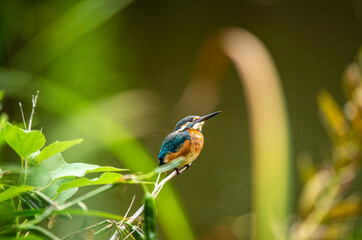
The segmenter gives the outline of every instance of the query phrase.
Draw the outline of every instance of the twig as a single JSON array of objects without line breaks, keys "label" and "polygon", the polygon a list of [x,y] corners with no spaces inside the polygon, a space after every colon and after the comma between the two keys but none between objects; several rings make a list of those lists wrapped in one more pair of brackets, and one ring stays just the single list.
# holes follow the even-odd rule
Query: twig
[{"label": "twig", "polygon": [[102,221],[93,225],[87,227],[84,229],[90,229],[101,226],[109,222],[107,220],[103,220],[105,221]]},{"label": "twig", "polygon": [[132,232],[134,232],[140,227],[137,227],[129,233],[124,239],[125,240],[130,236],[134,233]]},{"label": "twig", "polygon": [[97,236],[102,233],[109,229],[114,225],[117,227],[120,226],[122,226],[133,204],[135,199],[135,195],[134,195],[130,205],[128,208],[128,209],[125,214],[121,222],[118,225],[117,223],[108,225],[102,229],[101,229],[98,231],[97,231],[95,236]]},{"label": "twig", "polygon": [[22,105],[21,101],[20,103],[19,101],[19,105],[21,113],[24,126],[25,131],[27,128],[26,122],[23,110]]},{"label": "twig", "polygon": [[37,90],[37,92],[35,96],[33,94],[32,103],[33,103],[32,107],[32,111],[30,117],[28,129],[29,132],[31,129],[33,118],[33,117],[35,113],[36,104],[38,99],[39,94],[39,90]]},{"label": "twig", "polygon": [[119,225],[120,226],[122,226],[124,221],[126,218],[130,210],[131,209],[134,202],[136,196],[134,195],[132,199],[131,203],[122,220]]},{"label": "twig", "polygon": [[[159,184],[155,185],[155,187],[150,195],[155,199],[165,184],[166,183],[170,180],[177,175],[177,171],[175,170],[162,180]],[[142,205],[128,220],[126,223],[131,224],[135,221],[135,219],[141,215],[144,209],[144,205]],[[117,240],[119,236],[119,235],[118,231],[115,231],[115,232],[111,238],[110,240]],[[178,172],[181,173],[188,168],[187,167],[187,166],[185,166]],[[123,226],[120,226],[120,227],[123,231],[125,228],[124,224]]]},{"label": "twig", "polygon": [[156,187],[159,181],[161,174],[162,173],[159,173],[155,183],[154,186]]},{"label": "twig", "polygon": [[[95,238],[96,237],[107,231],[109,231],[114,224],[112,223],[110,224],[94,233]],[[106,223],[110,223],[108,222],[110,221],[106,220],[105,219]]]}]

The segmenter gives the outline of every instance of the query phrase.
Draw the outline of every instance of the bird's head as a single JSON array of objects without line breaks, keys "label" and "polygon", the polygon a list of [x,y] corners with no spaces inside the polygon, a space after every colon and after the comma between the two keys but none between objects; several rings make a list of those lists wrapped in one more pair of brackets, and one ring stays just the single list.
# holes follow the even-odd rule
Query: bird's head
[{"label": "bird's head", "polygon": [[202,131],[202,127],[206,120],[207,120],[216,115],[220,113],[222,111],[216,111],[218,112],[211,113],[201,117],[199,116],[188,116],[182,119],[177,123],[175,128],[174,131],[176,131],[181,132],[192,128],[199,131]]}]

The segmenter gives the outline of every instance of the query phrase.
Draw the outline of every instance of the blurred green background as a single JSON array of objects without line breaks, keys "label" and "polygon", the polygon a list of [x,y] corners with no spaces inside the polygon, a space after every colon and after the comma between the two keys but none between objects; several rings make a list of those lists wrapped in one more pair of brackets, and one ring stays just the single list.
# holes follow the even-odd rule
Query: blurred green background
[{"label": "blurred green background", "polygon": [[[329,140],[320,123],[317,112],[316,96],[319,90],[326,89],[342,104],[341,77],[346,66],[353,61],[360,44],[362,35],[362,3],[358,0],[325,0],[285,1],[269,0],[181,1],[85,0],[81,1],[59,0],[2,0],[0,4],[0,89],[5,90],[4,109],[11,121],[22,122],[17,102],[22,101],[26,116],[30,115],[32,95],[39,89],[40,93],[34,128],[42,128],[48,142],[84,137],[84,143],[64,154],[67,161],[127,167],[133,172],[151,170],[157,163],[156,157],[164,137],[173,130],[175,123],[184,116],[193,114],[201,115],[209,112],[189,112],[184,109],[178,111],[175,105],[181,96],[194,72],[197,55],[205,40],[209,35],[223,27],[236,26],[246,29],[256,35],[268,48],[279,72],[286,99],[291,128],[293,159],[302,151],[308,150],[316,160],[321,159],[329,152]],[[190,170],[175,178],[173,182],[196,237],[200,239],[246,239],[250,235],[251,189],[251,173],[249,129],[243,90],[234,69],[230,68],[225,76],[215,110],[222,110],[222,114],[206,124],[204,128],[205,142],[204,150]],[[89,207],[124,214],[134,193],[141,196],[141,190],[136,187],[116,188],[86,203]],[[54,230],[62,236],[82,226],[60,219]],[[10,148],[3,148],[0,153],[1,163],[17,158]],[[297,176],[293,174],[294,180],[291,199],[294,207],[300,188]],[[135,206],[139,206],[142,197],[138,197]],[[154,162],[141,160],[154,158]]]}]

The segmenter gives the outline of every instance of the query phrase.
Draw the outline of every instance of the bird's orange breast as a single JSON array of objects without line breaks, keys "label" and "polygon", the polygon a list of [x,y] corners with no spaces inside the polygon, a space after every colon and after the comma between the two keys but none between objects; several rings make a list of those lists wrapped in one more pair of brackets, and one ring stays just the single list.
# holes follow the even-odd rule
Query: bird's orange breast
[{"label": "bird's orange breast", "polygon": [[164,163],[167,163],[183,155],[185,158],[184,162],[178,167],[180,168],[192,162],[197,158],[201,151],[203,147],[204,143],[204,138],[201,132],[198,131],[193,129],[189,129],[191,130],[187,130],[190,136],[190,139],[185,141],[179,148],[176,152],[172,153],[168,153],[163,160]]},{"label": "bird's orange breast", "polygon": [[184,163],[182,164],[184,165],[188,164],[194,161],[198,156],[203,148],[204,142],[204,138],[202,133],[196,130],[191,129],[187,131],[189,132],[191,138],[190,141],[190,152],[184,157],[186,158]]}]

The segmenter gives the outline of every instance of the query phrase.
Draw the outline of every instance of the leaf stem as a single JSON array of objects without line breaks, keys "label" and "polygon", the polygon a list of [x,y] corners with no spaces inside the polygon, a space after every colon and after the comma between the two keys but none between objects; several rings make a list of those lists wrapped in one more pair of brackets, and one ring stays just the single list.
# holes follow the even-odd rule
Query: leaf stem
[{"label": "leaf stem", "polygon": [[55,179],[51,181],[51,183],[37,190],[38,191],[40,192],[49,187],[55,182]]},{"label": "leaf stem", "polygon": [[24,160],[25,169],[24,173],[24,177],[23,184],[26,185],[27,175],[28,166],[28,162],[26,158]]},{"label": "leaf stem", "polygon": [[24,185],[23,180],[24,165],[24,159],[25,158],[21,157],[21,166],[19,178],[19,185]]}]

